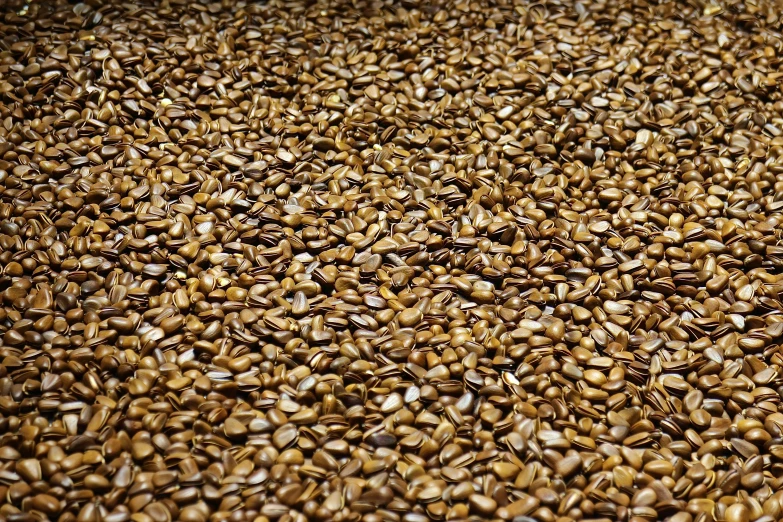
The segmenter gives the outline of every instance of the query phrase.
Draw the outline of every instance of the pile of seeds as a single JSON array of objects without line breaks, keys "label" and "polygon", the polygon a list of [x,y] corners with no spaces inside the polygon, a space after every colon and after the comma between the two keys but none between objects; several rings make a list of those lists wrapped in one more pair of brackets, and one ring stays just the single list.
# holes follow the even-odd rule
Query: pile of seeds
[{"label": "pile of seeds", "polygon": [[0,521],[127,522],[387,522],[466,521],[774,522],[783,519],[783,81],[781,11],[773,0],[591,1],[334,0],[310,1],[87,0],[3,0],[0,27]]}]

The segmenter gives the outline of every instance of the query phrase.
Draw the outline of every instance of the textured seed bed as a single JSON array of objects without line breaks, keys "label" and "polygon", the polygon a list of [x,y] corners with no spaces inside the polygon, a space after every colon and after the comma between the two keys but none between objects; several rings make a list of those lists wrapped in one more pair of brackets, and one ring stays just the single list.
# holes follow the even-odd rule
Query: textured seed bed
[{"label": "textured seed bed", "polygon": [[783,96],[783,10],[774,0],[606,1],[311,1],[88,0],[0,0],[0,522],[78,522],[416,522],[439,521],[774,522],[783,519]]}]

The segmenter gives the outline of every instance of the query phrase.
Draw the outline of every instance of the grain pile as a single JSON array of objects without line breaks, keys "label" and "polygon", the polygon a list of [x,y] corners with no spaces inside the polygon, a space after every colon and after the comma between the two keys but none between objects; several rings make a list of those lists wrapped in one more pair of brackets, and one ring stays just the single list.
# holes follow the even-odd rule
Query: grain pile
[{"label": "grain pile", "polygon": [[781,10],[771,1],[670,2],[562,1],[294,1],[92,0],[85,2],[4,0],[0,24],[0,522],[87,522],[387,522],[468,521],[773,522],[783,519],[783,352],[783,127]]}]

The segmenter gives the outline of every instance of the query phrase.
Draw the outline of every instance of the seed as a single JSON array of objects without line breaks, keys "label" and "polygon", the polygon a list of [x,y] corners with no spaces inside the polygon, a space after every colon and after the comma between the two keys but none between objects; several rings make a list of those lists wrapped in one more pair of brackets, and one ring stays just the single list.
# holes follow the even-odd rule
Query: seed
[{"label": "seed", "polygon": [[242,438],[248,431],[245,425],[238,420],[230,417],[225,421],[225,432],[227,437],[232,438]]},{"label": "seed", "polygon": [[493,514],[497,508],[497,504],[496,501],[489,497],[482,495],[474,494],[469,497],[470,510],[478,515],[489,516]]},{"label": "seed", "polygon": [[423,315],[421,311],[417,309],[413,308],[408,308],[400,312],[398,320],[399,320],[401,326],[409,327],[419,323],[422,319]]},{"label": "seed", "polygon": [[32,497],[31,507],[48,515],[54,515],[60,512],[60,502],[53,496],[46,494],[39,494]]},{"label": "seed", "polygon": [[132,445],[132,453],[134,460],[141,461],[146,459],[151,456],[155,452],[154,447],[149,444],[139,442]]},{"label": "seed", "polygon": [[292,303],[292,314],[299,316],[304,315],[308,313],[310,309],[306,295],[300,291],[295,293]]},{"label": "seed", "polygon": [[391,394],[385,399],[380,408],[381,412],[385,414],[392,413],[402,408],[403,404],[403,398],[397,393]]},{"label": "seed", "polygon": [[575,473],[582,465],[582,459],[577,455],[566,457],[557,462],[555,466],[555,471],[560,475],[564,477],[569,477]]},{"label": "seed", "polygon": [[725,516],[725,520],[728,522],[746,522],[751,519],[747,508],[742,504],[732,504],[726,509]]},{"label": "seed", "polygon": [[22,479],[29,483],[41,480],[42,476],[41,463],[35,459],[24,459],[16,463],[16,471]]}]

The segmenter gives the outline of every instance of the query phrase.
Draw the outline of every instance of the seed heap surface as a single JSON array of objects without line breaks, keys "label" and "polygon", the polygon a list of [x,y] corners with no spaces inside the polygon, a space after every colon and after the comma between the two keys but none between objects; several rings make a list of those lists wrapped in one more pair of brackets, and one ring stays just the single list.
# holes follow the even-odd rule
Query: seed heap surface
[{"label": "seed heap surface", "polygon": [[132,522],[386,522],[467,521],[773,522],[783,519],[783,304],[783,125],[781,12],[773,1],[493,1],[295,1],[93,0],[85,2],[3,0],[0,24],[0,521]]}]

